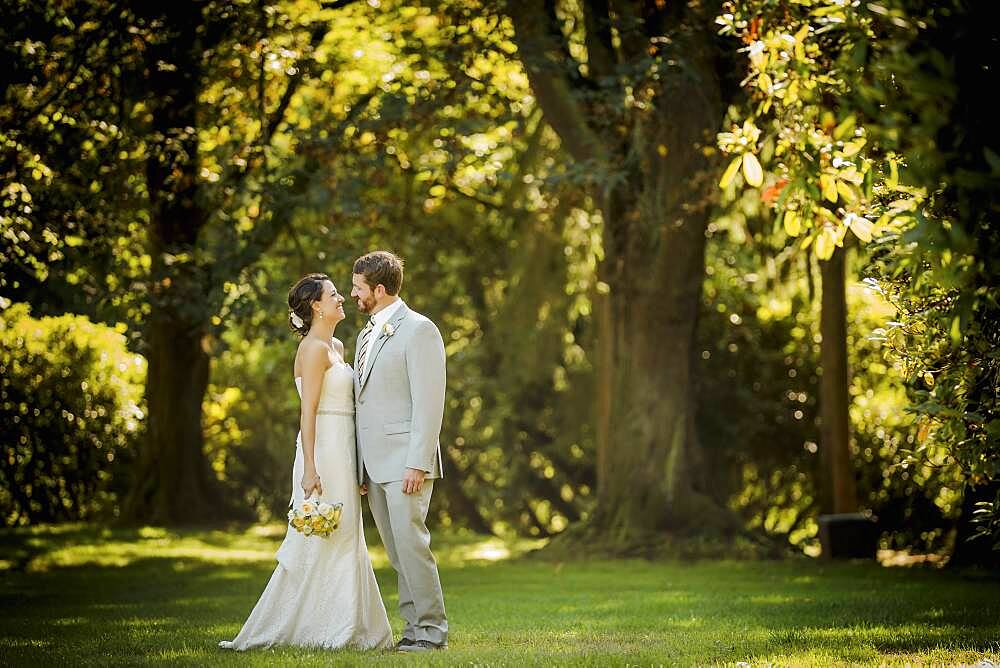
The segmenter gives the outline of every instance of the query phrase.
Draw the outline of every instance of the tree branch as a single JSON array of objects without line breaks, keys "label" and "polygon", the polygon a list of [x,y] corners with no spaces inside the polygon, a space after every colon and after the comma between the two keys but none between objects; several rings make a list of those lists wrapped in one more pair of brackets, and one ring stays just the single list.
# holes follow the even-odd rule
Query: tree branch
[{"label": "tree branch", "polygon": [[[271,115],[270,119],[265,123],[262,115],[262,133],[252,145],[258,154],[270,144],[275,134],[285,120],[286,113],[291,101],[308,74],[308,69],[304,64],[300,64],[295,74],[291,76],[275,110]],[[309,47],[310,51],[314,51],[320,46],[331,27],[330,22],[326,21],[321,21],[314,26],[310,34]],[[263,159],[251,159],[245,161],[244,165],[233,178],[234,186],[238,188],[254,170],[264,163]],[[329,2],[321,3],[324,9],[335,10],[353,4],[359,0],[336,0]],[[260,102],[263,110],[264,102],[262,92]],[[261,70],[262,75],[264,61],[262,53]],[[258,82],[258,87],[262,91],[262,82]],[[364,101],[365,105],[371,98]]]},{"label": "tree branch", "polygon": [[[258,223],[249,234],[247,240],[231,257],[231,261],[219,264],[229,267],[229,271],[236,274],[252,264],[274,243],[281,233],[291,222],[295,209],[292,205],[275,208],[273,217],[269,224]],[[329,136],[336,138],[342,137],[348,126],[352,124],[377,94],[379,90],[377,84],[373,89],[359,98],[351,108],[349,112],[331,132]],[[303,169],[295,194],[304,193],[324,172],[318,169]]]},{"label": "tree branch", "polygon": [[554,61],[551,54],[560,54],[564,52],[561,44],[555,42],[549,27],[550,21],[543,0],[510,0],[509,11],[515,27],[515,39],[523,56],[522,61],[528,76],[533,92],[549,123],[560,137],[564,147],[576,159],[582,161],[595,160],[604,162],[607,158],[607,151],[599,136],[590,126],[587,112],[575,94],[574,88],[564,66]]},{"label": "tree branch", "polygon": [[606,80],[614,77],[616,66],[616,57],[612,40],[610,8],[607,0],[585,0],[581,3],[584,15],[585,39],[588,56],[588,67],[591,75],[600,85]]}]

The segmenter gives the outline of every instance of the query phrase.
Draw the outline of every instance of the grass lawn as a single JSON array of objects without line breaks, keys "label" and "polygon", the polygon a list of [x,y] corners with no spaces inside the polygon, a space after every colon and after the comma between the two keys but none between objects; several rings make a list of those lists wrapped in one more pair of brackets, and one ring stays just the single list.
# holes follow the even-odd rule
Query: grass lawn
[{"label": "grass lawn", "polygon": [[[1000,663],[1000,581],[986,577],[961,577],[938,570],[891,568],[865,563],[829,564],[804,558],[778,562],[730,561],[677,562],[603,561],[558,564],[516,557],[532,545],[437,532],[436,543],[451,629],[450,649],[429,655],[281,649],[236,654],[216,649],[217,640],[233,638],[267,582],[284,527],[268,525],[233,531],[110,530],[85,525],[0,531],[0,665],[96,665],[151,663],[198,665],[269,665],[389,664],[509,666],[557,664],[639,666],[746,663],[791,665]],[[396,611],[396,580],[380,547],[372,547],[378,578],[397,638],[402,624]]]}]

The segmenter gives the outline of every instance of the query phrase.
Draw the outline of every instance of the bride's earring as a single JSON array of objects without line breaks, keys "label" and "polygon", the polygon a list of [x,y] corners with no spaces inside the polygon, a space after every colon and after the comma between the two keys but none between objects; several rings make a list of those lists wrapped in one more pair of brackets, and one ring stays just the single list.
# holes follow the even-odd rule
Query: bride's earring
[{"label": "bride's earring", "polygon": [[322,310],[320,310],[319,313],[319,318],[322,319],[324,318],[324,314]]}]

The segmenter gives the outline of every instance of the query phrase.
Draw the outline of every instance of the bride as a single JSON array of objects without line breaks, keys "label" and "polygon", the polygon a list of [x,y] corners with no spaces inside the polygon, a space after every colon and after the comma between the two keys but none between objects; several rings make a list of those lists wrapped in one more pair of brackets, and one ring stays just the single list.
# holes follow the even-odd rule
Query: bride
[{"label": "bride", "polygon": [[314,494],[329,504],[343,503],[340,525],[329,537],[305,536],[290,526],[276,556],[278,564],[260,598],[235,640],[219,642],[221,648],[239,650],[280,645],[328,648],[352,647],[367,649],[392,647],[392,634],[364,540],[360,502],[360,495],[356,480],[353,370],[344,360],[344,345],[333,336],[337,324],[345,318],[342,297],[326,274],[309,274],[294,284],[288,296],[290,327],[303,337],[294,360],[294,379],[301,401],[301,431],[297,439],[292,480],[292,503],[297,506]]}]

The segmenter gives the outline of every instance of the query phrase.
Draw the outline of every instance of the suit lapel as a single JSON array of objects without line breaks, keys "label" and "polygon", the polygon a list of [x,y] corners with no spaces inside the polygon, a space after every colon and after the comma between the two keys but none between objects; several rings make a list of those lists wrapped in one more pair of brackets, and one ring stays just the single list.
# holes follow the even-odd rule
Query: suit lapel
[{"label": "suit lapel", "polygon": [[[389,338],[386,334],[383,327],[378,333],[378,337],[372,345],[372,349],[370,353],[370,361],[367,362],[365,373],[360,382],[359,391],[363,390],[376,364],[378,355]],[[399,308],[397,312],[388,322],[394,329],[398,329],[399,323],[405,318],[409,310],[404,302]]]}]

